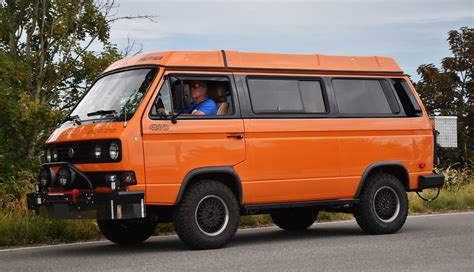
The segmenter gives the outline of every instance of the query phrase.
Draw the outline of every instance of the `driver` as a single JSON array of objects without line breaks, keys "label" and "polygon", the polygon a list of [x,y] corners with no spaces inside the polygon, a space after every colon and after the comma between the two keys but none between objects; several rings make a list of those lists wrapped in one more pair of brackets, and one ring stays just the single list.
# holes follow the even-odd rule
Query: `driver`
[{"label": "driver", "polygon": [[207,85],[205,81],[190,81],[189,84],[190,90],[190,94],[193,101],[188,108],[183,110],[183,114],[202,115],[217,115],[217,108],[216,104],[212,99],[208,98],[207,91]]}]

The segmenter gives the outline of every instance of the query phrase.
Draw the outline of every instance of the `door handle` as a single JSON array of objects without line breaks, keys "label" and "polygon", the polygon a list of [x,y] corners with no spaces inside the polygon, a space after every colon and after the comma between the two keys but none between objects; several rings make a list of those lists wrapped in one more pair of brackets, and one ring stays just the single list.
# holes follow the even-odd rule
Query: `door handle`
[{"label": "door handle", "polygon": [[232,135],[227,135],[227,138],[229,138],[242,139],[244,137],[243,134],[230,134]]}]

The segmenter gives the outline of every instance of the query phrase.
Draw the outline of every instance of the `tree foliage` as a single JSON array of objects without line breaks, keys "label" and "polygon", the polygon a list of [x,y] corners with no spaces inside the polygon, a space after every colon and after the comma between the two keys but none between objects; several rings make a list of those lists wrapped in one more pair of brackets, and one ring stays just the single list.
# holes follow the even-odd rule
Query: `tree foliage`
[{"label": "tree foliage", "polygon": [[415,84],[418,92],[425,106],[430,114],[435,115],[450,115],[458,117],[458,143],[459,148],[454,152],[448,152],[443,159],[445,164],[450,164],[461,162],[461,165],[472,165],[474,152],[474,109],[473,105],[474,97],[474,84],[473,80],[474,64],[474,28],[463,27],[458,30],[453,30],[448,32],[448,41],[452,55],[442,59],[440,69],[433,64],[420,65],[417,71],[421,77],[420,81]]},{"label": "tree foliage", "polygon": [[[110,42],[110,24],[118,19],[151,18],[147,16],[114,17],[113,11],[116,6],[112,0],[97,2],[91,0],[8,0],[0,2],[0,106],[2,113],[0,117],[0,185],[8,179],[13,180],[31,179],[31,171],[38,167],[43,150],[43,143],[64,115],[103,70],[112,62],[123,57],[116,45]],[[98,51],[90,50],[99,47]]]}]

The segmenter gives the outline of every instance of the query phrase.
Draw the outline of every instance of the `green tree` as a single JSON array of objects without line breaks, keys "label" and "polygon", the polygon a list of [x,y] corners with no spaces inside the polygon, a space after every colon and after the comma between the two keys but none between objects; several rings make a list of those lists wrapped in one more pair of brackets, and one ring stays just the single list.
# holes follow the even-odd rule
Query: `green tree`
[{"label": "green tree", "polygon": [[[92,0],[7,0],[0,2],[0,106],[2,113],[0,117],[0,186],[8,181],[30,181],[34,172],[39,165],[43,151],[43,143],[65,114],[75,103],[82,94],[93,82],[98,75],[112,62],[123,57],[116,45],[110,42],[110,24],[121,19],[147,18],[152,20],[151,16],[138,16],[116,17],[111,13],[116,7],[113,1],[96,2]],[[93,45],[102,49],[98,51],[89,50]]]},{"label": "green tree", "polygon": [[452,115],[458,117],[458,149],[453,152],[446,152],[443,159],[445,165],[460,162],[462,166],[472,166],[474,151],[474,109],[473,105],[474,97],[474,84],[473,80],[474,62],[474,28],[463,27],[458,30],[449,31],[447,40],[453,55],[442,59],[440,69],[433,64],[420,65],[417,71],[421,78],[415,85],[417,90],[427,109],[431,115]]}]

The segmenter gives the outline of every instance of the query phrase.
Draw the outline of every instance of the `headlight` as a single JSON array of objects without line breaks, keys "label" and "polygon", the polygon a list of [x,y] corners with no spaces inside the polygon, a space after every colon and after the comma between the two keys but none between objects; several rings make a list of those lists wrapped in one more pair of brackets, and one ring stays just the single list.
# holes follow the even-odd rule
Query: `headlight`
[{"label": "headlight", "polygon": [[71,168],[65,167],[61,167],[58,174],[58,182],[60,186],[65,188],[69,188],[72,183],[74,182],[75,178],[75,172],[70,169]]},{"label": "headlight", "polygon": [[58,151],[57,149],[53,149],[52,153],[52,157],[53,161],[57,161],[58,159]]},{"label": "headlight", "polygon": [[100,145],[96,145],[94,148],[93,155],[95,159],[100,159],[102,155],[102,149]]},{"label": "headlight", "polygon": [[50,163],[52,158],[51,151],[51,150],[52,149],[48,148],[45,153],[45,161],[48,163]]},{"label": "headlight", "polygon": [[113,160],[117,160],[119,157],[120,152],[119,147],[119,146],[116,142],[112,142],[109,147],[109,157]]},{"label": "headlight", "polygon": [[39,182],[42,188],[47,188],[51,186],[55,178],[55,174],[53,170],[50,168],[42,168],[39,175]]}]

